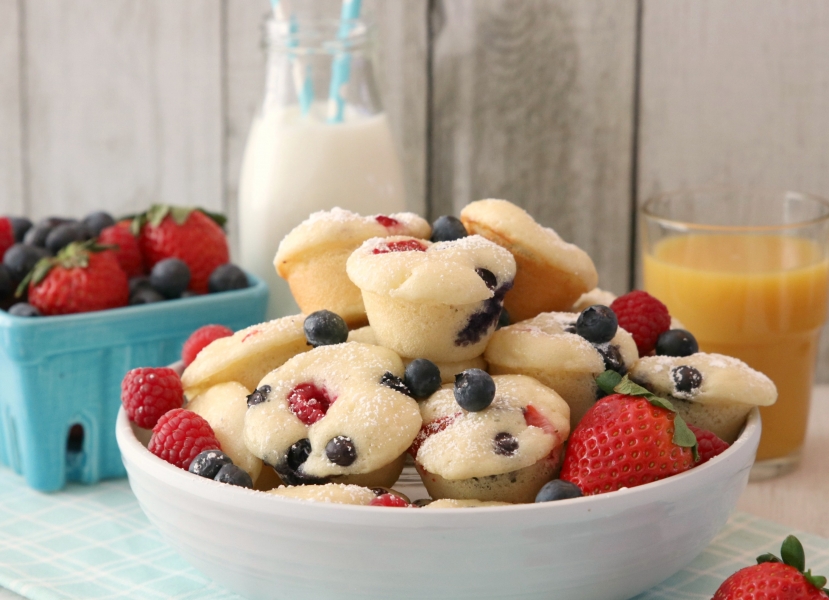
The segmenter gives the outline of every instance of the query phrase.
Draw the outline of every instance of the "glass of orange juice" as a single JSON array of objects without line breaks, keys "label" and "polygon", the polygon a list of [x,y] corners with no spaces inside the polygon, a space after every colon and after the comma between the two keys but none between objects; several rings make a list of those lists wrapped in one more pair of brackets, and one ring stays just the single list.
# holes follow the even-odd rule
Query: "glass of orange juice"
[{"label": "glass of orange juice", "polygon": [[761,408],[763,432],[751,478],[755,480],[777,476],[797,467],[805,436],[820,332],[827,315],[827,291],[829,287],[829,201],[807,194],[782,191],[718,188],[665,193],[649,199],[640,210],[645,290],[666,304],[671,314],[696,336],[701,351],[719,353],[736,357],[770,377],[778,388],[778,400],[773,406]]}]

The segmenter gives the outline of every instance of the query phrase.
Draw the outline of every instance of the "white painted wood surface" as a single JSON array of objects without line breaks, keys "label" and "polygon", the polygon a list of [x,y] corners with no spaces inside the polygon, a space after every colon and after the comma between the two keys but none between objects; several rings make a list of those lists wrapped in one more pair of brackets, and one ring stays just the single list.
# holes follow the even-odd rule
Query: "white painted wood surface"
[{"label": "white painted wood surface", "polygon": [[636,2],[533,0],[513,3],[500,0],[456,0],[443,2],[442,26],[434,42],[431,157],[432,175],[430,194],[434,214],[458,212],[467,202],[486,197],[505,198],[526,207],[542,224],[553,227],[564,239],[584,247],[598,265],[601,286],[620,294],[628,290],[629,272],[631,162],[636,28]]},{"label": "white painted wood surface", "polygon": [[24,213],[27,208],[24,203],[23,180],[22,172],[23,166],[22,112],[21,97],[20,15],[18,0],[0,0],[0,209],[13,213]]}]

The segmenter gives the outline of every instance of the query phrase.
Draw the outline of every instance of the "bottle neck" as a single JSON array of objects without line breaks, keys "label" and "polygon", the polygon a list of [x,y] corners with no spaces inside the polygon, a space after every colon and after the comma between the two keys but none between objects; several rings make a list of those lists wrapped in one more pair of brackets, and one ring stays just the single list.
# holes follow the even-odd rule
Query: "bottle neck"
[{"label": "bottle neck", "polygon": [[343,29],[338,22],[299,20],[289,22],[269,20],[266,27],[267,64],[265,93],[262,109],[263,114],[279,111],[306,118],[332,123],[345,122],[382,113],[382,106],[374,78],[370,27],[356,20]]}]

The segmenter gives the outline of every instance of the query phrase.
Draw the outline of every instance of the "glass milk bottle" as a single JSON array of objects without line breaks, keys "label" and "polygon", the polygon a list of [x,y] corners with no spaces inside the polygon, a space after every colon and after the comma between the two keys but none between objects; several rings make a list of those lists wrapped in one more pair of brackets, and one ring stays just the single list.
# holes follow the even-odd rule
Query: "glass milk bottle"
[{"label": "glass milk bottle", "polygon": [[238,203],[240,264],[268,283],[270,290],[268,318],[298,313],[287,283],[276,274],[273,262],[279,243],[285,235],[314,212],[339,207],[365,215],[405,211],[405,195],[400,164],[386,115],[383,111],[374,81],[368,27],[359,21],[349,22],[346,27],[337,22],[315,21],[269,21],[267,28],[267,75],[264,101],[251,126],[242,165]]}]

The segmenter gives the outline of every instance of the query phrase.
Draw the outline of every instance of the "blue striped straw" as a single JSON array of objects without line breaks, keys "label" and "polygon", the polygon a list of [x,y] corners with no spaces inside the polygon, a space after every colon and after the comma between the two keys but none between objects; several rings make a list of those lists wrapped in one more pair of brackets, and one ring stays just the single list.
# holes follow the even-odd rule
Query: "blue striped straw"
[{"label": "blue striped straw", "polygon": [[[344,115],[345,101],[342,94],[343,88],[350,78],[351,54],[342,50],[335,58],[332,67],[332,78],[329,92],[328,111],[327,123],[342,123]],[[346,40],[350,32],[352,22],[359,17],[361,9],[361,0],[343,0],[338,36],[340,40]]]},{"label": "blue striped straw", "polygon": [[[302,116],[308,116],[314,97],[313,83],[311,75],[311,66],[307,65],[303,72],[303,64],[293,55],[289,55],[292,66],[294,84],[297,91]],[[271,0],[271,5],[275,19],[289,22],[289,38],[287,48],[293,48],[298,46],[296,35],[299,29],[297,16],[292,13],[288,16],[289,9],[283,0]]]}]

